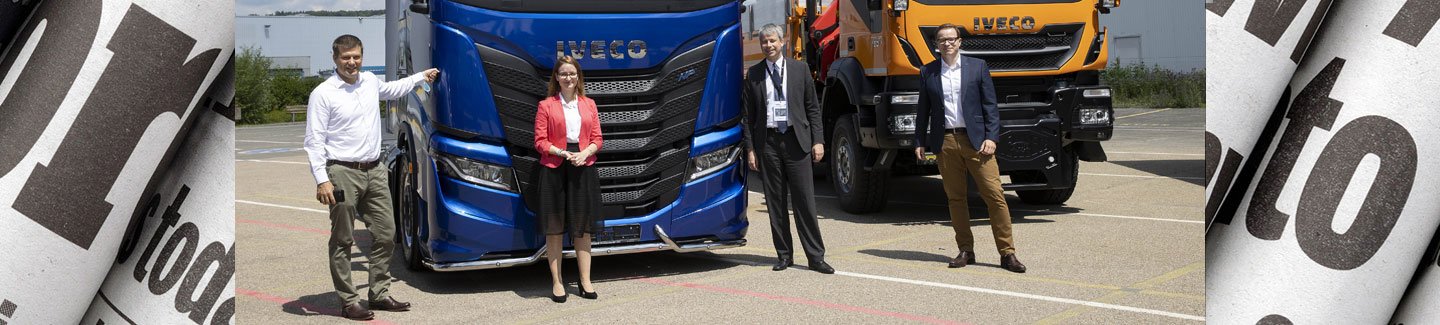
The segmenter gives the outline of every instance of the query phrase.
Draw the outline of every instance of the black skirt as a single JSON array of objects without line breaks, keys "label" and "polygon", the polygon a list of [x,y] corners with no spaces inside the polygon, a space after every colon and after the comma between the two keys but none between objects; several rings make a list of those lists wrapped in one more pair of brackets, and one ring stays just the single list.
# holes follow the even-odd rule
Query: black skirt
[{"label": "black skirt", "polygon": [[[539,182],[539,207],[538,224],[545,235],[557,235],[569,232],[572,237],[578,237],[582,234],[595,234],[602,226],[602,220],[598,217],[601,203],[600,189],[597,169],[592,166],[575,166],[563,160],[559,168],[549,168],[542,165]],[[567,151],[575,152],[579,151],[578,144],[571,143],[567,147]]]}]

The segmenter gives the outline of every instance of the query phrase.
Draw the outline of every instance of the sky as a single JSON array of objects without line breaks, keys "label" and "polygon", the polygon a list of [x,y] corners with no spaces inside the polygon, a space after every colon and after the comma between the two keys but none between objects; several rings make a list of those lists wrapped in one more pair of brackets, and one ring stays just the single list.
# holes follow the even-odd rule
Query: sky
[{"label": "sky", "polygon": [[254,14],[261,15],[270,14],[276,11],[332,10],[382,10],[386,7],[384,0],[236,0],[235,6],[237,15],[247,15]]}]

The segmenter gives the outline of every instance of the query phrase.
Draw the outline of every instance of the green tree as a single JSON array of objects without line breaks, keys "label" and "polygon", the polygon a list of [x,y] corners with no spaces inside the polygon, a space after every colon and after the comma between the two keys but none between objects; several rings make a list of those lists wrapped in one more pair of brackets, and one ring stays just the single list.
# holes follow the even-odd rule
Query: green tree
[{"label": "green tree", "polygon": [[268,58],[263,57],[258,49],[251,47],[242,47],[236,59],[236,84],[235,103],[241,117],[240,124],[251,124],[264,123],[266,114],[278,107],[275,103],[271,88],[271,82],[270,69],[273,61]]}]

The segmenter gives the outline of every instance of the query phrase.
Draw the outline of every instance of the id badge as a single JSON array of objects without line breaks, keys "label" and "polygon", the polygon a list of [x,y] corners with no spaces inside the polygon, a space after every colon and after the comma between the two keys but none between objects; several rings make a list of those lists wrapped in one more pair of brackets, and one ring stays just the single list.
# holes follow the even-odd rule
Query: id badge
[{"label": "id badge", "polygon": [[773,117],[775,122],[788,122],[788,110],[786,102],[771,102],[769,105],[771,112],[773,112]]}]

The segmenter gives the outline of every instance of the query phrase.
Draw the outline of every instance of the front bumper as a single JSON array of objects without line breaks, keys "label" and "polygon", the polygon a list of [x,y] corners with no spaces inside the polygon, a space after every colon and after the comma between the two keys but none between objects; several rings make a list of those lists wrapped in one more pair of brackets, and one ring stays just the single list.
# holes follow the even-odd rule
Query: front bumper
[{"label": "front bumper", "polygon": [[[1052,88],[1049,102],[1027,102],[998,104],[1001,122],[999,148],[996,153],[1001,173],[1008,175],[1023,174],[1027,177],[1011,177],[1024,180],[1005,184],[1006,190],[1031,190],[1071,188],[1074,170],[1063,165],[1075,153],[1064,149],[1073,141],[1106,141],[1113,135],[1113,109],[1108,87],[1102,86]],[[883,93],[874,100],[876,109],[874,117],[867,119],[872,124],[860,126],[862,143],[866,147],[888,150],[913,148],[914,133],[913,116],[916,112],[916,104],[891,104],[890,96],[914,94],[914,92]],[[1085,96],[1086,90],[1105,89],[1106,96]],[[1081,123],[1081,114],[1092,114],[1092,123]]]},{"label": "front bumper", "polygon": [[[534,263],[533,256],[544,253],[544,237],[538,230],[534,212],[529,210],[520,194],[489,188],[431,172],[421,175],[429,175],[432,186],[424,186],[423,218],[418,242],[427,255],[424,263],[437,270],[463,270],[502,267]],[[683,184],[675,200],[650,213],[603,221],[606,230],[624,228],[635,230],[632,236],[610,240],[598,233],[591,250],[597,255],[621,254],[663,250],[684,251],[719,249],[744,245],[748,222],[744,212],[747,198],[744,188],[743,160],[738,160],[723,169]],[[441,140],[437,151],[484,159],[480,152],[496,151],[502,157],[504,148],[483,144]],[[697,149],[702,150],[740,141],[738,130],[722,136],[697,138]],[[423,161],[434,171],[433,160]]]},{"label": "front bumper", "polygon": [[[641,243],[611,246],[592,247],[591,256],[598,256],[663,251],[674,251],[683,253],[739,247],[746,245],[746,238],[720,241],[704,241],[680,244],[676,242],[666,234],[662,227],[656,225],[653,229],[654,235],[660,238],[662,242],[656,243]],[[499,268],[532,264],[544,258],[547,247],[543,245],[533,254],[525,257],[450,263],[437,263],[430,261],[425,261],[425,265],[431,269],[442,272],[475,270]],[[577,255],[573,249],[565,249],[562,255],[567,258],[573,258]]]}]

